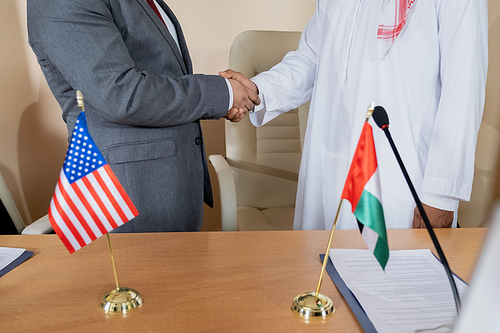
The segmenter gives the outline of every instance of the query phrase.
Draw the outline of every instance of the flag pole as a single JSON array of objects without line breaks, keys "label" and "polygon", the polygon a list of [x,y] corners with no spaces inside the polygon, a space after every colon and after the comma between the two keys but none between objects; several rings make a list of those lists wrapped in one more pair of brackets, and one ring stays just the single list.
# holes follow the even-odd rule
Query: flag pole
[{"label": "flag pole", "polygon": [[[335,218],[330,235],[329,241],[326,249],[321,271],[315,295],[318,297],[321,286],[323,278],[324,273],[326,269],[327,261],[328,263],[330,249],[337,223],[342,204],[343,200],[341,199],[339,203],[339,204]],[[373,101],[368,108],[368,110],[365,122],[368,122],[374,111],[375,107],[375,103]]]},{"label": "flag pole", "polygon": [[[119,286],[118,279],[109,232],[106,233],[109,251],[111,259],[113,270],[116,285],[115,289],[105,294],[102,299],[100,306],[106,314],[120,313],[125,314],[134,309],[141,307],[143,303],[142,297],[136,290],[129,288],[120,288]],[[83,95],[80,90],[77,90],[76,95],[77,103],[82,112],[85,112]]]},{"label": "flag pole", "polygon": [[[315,317],[320,316],[325,317],[334,313],[335,309],[330,298],[319,293],[328,261],[331,245],[342,205],[343,200],[341,197],[339,204],[331,231],[324,257],[322,266],[316,290],[315,292],[304,293],[296,296],[292,304],[292,311],[307,318],[310,316]],[[376,104],[372,102],[368,109],[366,116],[366,123],[372,115]]]},{"label": "flag pole", "polygon": [[320,275],[317,287],[315,294],[316,297],[318,297],[322,282],[327,263],[329,258],[329,254],[331,246],[338,219],[343,200],[341,199],[339,203],[339,204],[334,222],[331,231],[327,247],[326,249],[324,258]]},{"label": "flag pole", "polygon": [[319,293],[327,263],[328,262],[330,249],[337,223],[343,200],[341,198],[337,210],[335,219],[331,231],[327,247],[325,253],[318,283],[316,291],[301,294],[296,296],[292,304],[292,311],[307,318],[310,317],[325,317],[334,313],[336,311],[330,298]]},{"label": "flag pole", "polygon": [[116,286],[116,290],[120,290],[119,285],[118,278],[117,274],[116,269],[113,252],[110,237],[109,233],[110,232],[106,233],[110,255],[113,269]]},{"label": "flag pole", "polygon": [[100,307],[105,313],[110,314],[122,313],[124,315],[130,311],[142,306],[143,300],[139,292],[131,288],[127,288],[119,287],[118,279],[110,237],[109,233],[110,232],[106,233],[108,244],[109,251],[111,259],[114,275],[116,286],[116,288],[109,292],[104,295],[101,301]]}]

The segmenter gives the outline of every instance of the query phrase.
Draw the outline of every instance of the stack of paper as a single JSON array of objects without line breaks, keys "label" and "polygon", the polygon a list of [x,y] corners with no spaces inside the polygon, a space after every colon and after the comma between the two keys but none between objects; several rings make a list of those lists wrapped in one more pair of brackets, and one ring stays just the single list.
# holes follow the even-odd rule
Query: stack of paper
[{"label": "stack of paper", "polygon": [[[443,266],[429,250],[416,250],[390,251],[389,261],[384,272],[372,254],[369,250],[355,250],[331,249],[330,258],[333,264],[327,269],[332,279],[343,295],[366,332],[451,332],[457,313],[456,307],[451,287]],[[467,284],[455,276],[455,280],[461,299],[468,288]]]},{"label": "stack of paper", "polygon": [[12,248],[0,247],[0,277],[4,275],[19,265],[31,256],[34,252],[27,251],[24,249]]}]

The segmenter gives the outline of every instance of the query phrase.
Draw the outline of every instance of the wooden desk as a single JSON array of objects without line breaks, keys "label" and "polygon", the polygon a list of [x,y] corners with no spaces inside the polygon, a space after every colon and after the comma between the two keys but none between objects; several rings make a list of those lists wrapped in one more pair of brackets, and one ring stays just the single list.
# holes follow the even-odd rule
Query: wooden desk
[{"label": "wooden desk", "polygon": [[[325,320],[314,318],[306,321],[289,310],[294,297],[301,293],[315,290],[321,267],[318,255],[324,252],[330,231],[281,231],[276,232],[220,232],[141,234],[111,234],[120,285],[138,290],[144,299],[144,306],[126,315],[105,315],[99,308],[101,297],[115,287],[111,263],[105,237],[70,255],[56,235],[44,235],[0,236],[0,246],[25,248],[35,253],[30,259],[0,278],[0,332],[95,332],[99,331],[140,332],[362,332],[360,325],[326,273],[321,292],[332,299],[336,308],[335,314]],[[436,231],[451,268],[468,282],[487,229],[442,229]],[[434,250],[426,230],[388,230],[390,250],[428,248]],[[332,248],[367,248],[357,230],[336,231]]]}]

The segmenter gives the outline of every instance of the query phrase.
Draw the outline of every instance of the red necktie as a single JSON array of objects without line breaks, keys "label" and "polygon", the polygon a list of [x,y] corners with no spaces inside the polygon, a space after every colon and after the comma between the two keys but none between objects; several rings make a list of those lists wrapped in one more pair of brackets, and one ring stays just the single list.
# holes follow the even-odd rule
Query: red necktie
[{"label": "red necktie", "polygon": [[166,27],[166,25],[156,5],[154,2],[154,0],[146,0],[147,2],[153,10],[164,24]]}]

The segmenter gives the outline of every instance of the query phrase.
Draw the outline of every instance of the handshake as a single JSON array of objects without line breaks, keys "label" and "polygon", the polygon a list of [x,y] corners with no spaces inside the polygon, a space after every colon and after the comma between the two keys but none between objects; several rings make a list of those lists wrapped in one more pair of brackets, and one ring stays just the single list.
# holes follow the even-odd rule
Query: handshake
[{"label": "handshake", "polygon": [[261,101],[258,95],[259,92],[257,86],[250,80],[241,73],[229,69],[219,73],[219,75],[229,80],[233,91],[233,105],[226,115],[225,118],[233,122],[239,122],[251,110],[253,110],[255,105],[259,105]]}]

